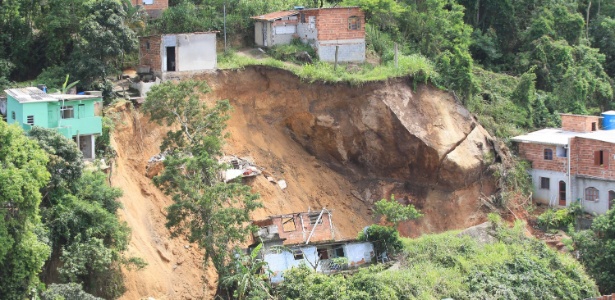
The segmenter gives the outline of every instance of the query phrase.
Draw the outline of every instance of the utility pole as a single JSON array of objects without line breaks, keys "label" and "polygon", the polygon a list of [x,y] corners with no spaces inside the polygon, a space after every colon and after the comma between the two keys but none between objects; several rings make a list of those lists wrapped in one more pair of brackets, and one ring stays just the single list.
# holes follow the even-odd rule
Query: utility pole
[{"label": "utility pole", "polygon": [[224,2],[223,10],[223,14],[224,30],[224,51],[226,54],[227,50],[227,37],[226,20],[226,0]]}]

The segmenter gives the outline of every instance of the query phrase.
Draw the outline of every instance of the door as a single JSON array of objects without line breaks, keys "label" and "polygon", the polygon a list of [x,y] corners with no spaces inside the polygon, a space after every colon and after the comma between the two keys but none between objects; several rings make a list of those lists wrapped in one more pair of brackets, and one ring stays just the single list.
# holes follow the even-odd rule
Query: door
[{"label": "door", "polygon": [[58,107],[49,106],[48,111],[48,119],[49,127],[52,128],[58,127],[58,116],[59,112],[57,108]]},{"label": "door", "polygon": [[613,205],[613,201],[615,201],[615,191],[609,191],[608,197],[609,201],[608,209],[610,210],[611,209]]},{"label": "door", "polygon": [[564,181],[560,181],[559,184],[559,205],[562,206],[566,206],[566,184]]},{"label": "door", "polygon": [[166,47],[166,53],[167,71],[176,71],[176,62],[175,47]]},{"label": "door", "polygon": [[79,104],[78,107],[78,117],[79,119],[84,118],[86,117],[85,112],[85,105],[83,104]]}]

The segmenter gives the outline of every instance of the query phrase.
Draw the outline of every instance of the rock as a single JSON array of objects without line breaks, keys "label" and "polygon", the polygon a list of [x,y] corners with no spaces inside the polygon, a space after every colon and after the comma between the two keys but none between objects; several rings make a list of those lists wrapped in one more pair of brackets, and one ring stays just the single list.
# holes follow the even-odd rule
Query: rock
[{"label": "rock", "polygon": [[478,243],[483,244],[492,243],[496,241],[496,239],[494,235],[495,233],[490,222],[486,222],[481,224],[467,228],[457,235],[460,237],[466,235],[471,237],[477,241]]}]

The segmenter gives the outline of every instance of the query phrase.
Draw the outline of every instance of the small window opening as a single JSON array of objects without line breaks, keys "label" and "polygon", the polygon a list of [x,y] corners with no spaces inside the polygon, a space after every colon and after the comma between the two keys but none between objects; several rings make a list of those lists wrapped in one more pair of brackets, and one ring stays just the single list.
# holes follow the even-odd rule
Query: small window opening
[{"label": "small window opening", "polygon": [[287,218],[283,218],[282,220],[283,224],[282,222],[283,231],[286,232],[294,231],[296,230],[296,226],[295,222],[294,217],[291,217]]},{"label": "small window opening", "polygon": [[558,145],[557,150],[557,156],[560,157],[566,158],[567,156],[567,148],[563,147],[559,147]]},{"label": "small window opening", "polygon": [[329,256],[328,249],[324,248],[320,249],[317,249],[318,257],[322,260],[329,259]]},{"label": "small window opening", "polygon": [[300,260],[304,259],[304,254],[301,249],[297,249],[293,250],[293,255],[295,260]]},{"label": "small window opening", "polygon": [[599,197],[599,190],[593,187],[590,187],[585,189],[585,200],[588,201],[598,201]]},{"label": "small window opening", "polygon": [[13,110],[11,113],[11,117],[14,121],[16,118],[16,114]]},{"label": "small window opening", "polygon": [[305,13],[301,13],[300,15],[300,19],[301,23],[306,23],[306,18]]},{"label": "small window opening", "polygon": [[67,119],[74,118],[74,108],[71,106],[62,106],[60,110],[61,112],[61,118],[63,119]]},{"label": "small window opening", "polygon": [[149,52],[150,48],[150,42],[148,41],[146,41],[146,50],[148,50]]},{"label": "small window opening", "polygon": [[340,247],[335,249],[335,257],[345,257],[345,255],[343,247]]},{"label": "small window opening", "polygon": [[597,130],[597,126],[596,122],[592,122],[591,125],[591,131],[595,131]]},{"label": "small window opening", "polygon": [[602,166],[604,163],[604,151],[602,150],[598,151],[595,151],[594,154],[594,165],[598,166]]},{"label": "small window opening", "polygon": [[323,222],[323,217],[319,218],[321,219],[319,221],[318,218],[320,214],[311,214],[310,216],[309,214],[310,224],[313,225],[317,224],[316,222],[318,219],[318,224],[322,224]]},{"label": "small window opening", "polygon": [[361,22],[360,17],[356,16],[352,16],[348,18],[348,29],[351,30],[360,30],[361,26]]},{"label": "small window opening", "polygon": [[544,159],[547,160],[552,160],[553,158],[552,149],[544,149]]},{"label": "small window opening", "polygon": [[550,178],[544,177],[540,177],[540,187],[541,189],[545,189],[549,190],[550,188]]},{"label": "small window opening", "polygon": [[27,115],[27,124],[30,125],[34,125],[34,117],[33,115],[29,115],[28,117]]}]

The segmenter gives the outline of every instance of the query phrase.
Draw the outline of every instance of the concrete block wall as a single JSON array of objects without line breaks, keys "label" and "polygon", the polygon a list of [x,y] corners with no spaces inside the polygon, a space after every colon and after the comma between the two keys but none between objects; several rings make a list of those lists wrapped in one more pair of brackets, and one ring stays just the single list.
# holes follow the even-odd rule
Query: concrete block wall
[{"label": "concrete block wall", "polygon": [[335,62],[335,56],[336,46],[339,46],[338,53],[338,62],[363,62],[365,59],[365,42],[358,41],[355,43],[327,43],[319,42],[317,45],[317,52],[320,60],[328,62]]},{"label": "concrete block wall", "polygon": [[[161,72],[162,67],[161,64],[161,43],[162,41],[161,36],[150,36],[146,37],[139,37],[139,65],[147,65],[151,67],[152,71],[157,72]],[[149,49],[146,47],[149,41]]]},{"label": "concrete block wall", "polygon": [[[567,169],[568,157],[557,157],[557,145],[548,145],[528,143],[519,143],[519,154],[524,158],[528,160],[532,163],[532,168],[536,169],[567,173]],[[552,160],[544,160],[544,149],[551,149],[552,153]]]},{"label": "concrete block wall", "polygon": [[600,122],[600,116],[571,115],[573,114],[561,114],[562,126],[562,130],[568,131],[579,132],[592,132],[592,123],[595,123],[596,130],[600,129],[599,128]]}]

